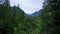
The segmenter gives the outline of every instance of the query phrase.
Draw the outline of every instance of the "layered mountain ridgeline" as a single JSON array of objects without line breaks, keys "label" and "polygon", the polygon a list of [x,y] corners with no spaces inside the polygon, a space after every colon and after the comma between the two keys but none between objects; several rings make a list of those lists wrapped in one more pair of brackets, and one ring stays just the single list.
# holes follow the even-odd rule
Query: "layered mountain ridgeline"
[{"label": "layered mountain ridgeline", "polygon": [[24,14],[27,16],[37,16],[41,13],[39,11],[37,12],[32,13],[34,14]]},{"label": "layered mountain ridgeline", "polygon": [[[29,14],[25,15],[26,14],[22,11],[24,10],[22,10],[18,7],[14,6],[12,8],[9,4],[1,5],[0,6],[0,34],[60,34],[60,3],[59,5],[60,1],[60,0],[47,0],[44,2],[44,6],[42,7],[45,7],[38,12],[32,13],[34,14],[28,15]],[[40,11],[41,11],[41,12],[40,13]]]}]

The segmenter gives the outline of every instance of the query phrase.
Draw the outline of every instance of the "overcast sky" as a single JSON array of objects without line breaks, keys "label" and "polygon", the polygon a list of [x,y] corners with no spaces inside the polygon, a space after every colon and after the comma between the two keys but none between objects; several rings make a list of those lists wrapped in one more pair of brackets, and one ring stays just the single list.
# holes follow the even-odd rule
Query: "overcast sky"
[{"label": "overcast sky", "polygon": [[10,0],[10,5],[12,6],[16,5],[14,6],[18,6],[18,4],[21,6],[19,6],[25,13],[30,14],[31,14],[43,8],[43,6],[42,8],[43,2],[45,0]]}]

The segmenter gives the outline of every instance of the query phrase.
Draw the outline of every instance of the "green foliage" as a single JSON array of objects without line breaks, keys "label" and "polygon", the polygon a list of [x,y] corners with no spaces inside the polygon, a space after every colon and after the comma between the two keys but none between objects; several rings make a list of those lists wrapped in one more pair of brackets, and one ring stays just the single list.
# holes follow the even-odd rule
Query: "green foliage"
[{"label": "green foliage", "polygon": [[[42,21],[40,21],[41,20],[40,17],[38,18],[38,17],[28,17],[24,15],[25,13],[18,7],[15,6],[14,7],[11,7],[9,5],[6,6],[6,5],[0,5],[0,30],[1,32],[0,32],[1,34],[39,34],[41,29],[42,29],[42,26],[40,22],[42,22]],[[4,33],[2,33],[3,31]],[[8,6],[8,7],[7,7]],[[39,20],[39,21],[38,20]]]},{"label": "green foliage", "polygon": [[59,32],[60,32],[59,28],[60,29],[60,27],[59,27],[60,25],[60,17],[59,19],[60,15],[59,16],[60,12],[60,9],[59,11],[60,7],[60,3],[59,5],[60,1],[60,0],[46,0],[44,3],[44,8],[41,13],[41,16],[44,26],[42,33],[43,34],[60,34]]},{"label": "green foliage", "polygon": [[3,5],[0,5],[0,34],[60,34],[60,6],[59,2],[60,4],[60,0],[45,0],[44,4],[43,8],[44,6],[44,8],[40,10],[42,12],[37,16],[33,16],[29,17],[31,16],[28,17],[23,14],[26,14],[22,11],[24,10],[22,10],[18,7],[14,6],[15,7],[11,7],[9,6],[9,2],[7,0],[7,3]]}]

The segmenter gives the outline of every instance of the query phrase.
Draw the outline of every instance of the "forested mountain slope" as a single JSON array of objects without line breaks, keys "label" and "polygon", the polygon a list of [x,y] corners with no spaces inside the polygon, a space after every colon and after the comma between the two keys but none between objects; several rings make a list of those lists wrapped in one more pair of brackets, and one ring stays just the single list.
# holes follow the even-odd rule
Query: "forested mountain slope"
[{"label": "forested mountain slope", "polygon": [[44,8],[40,10],[41,12],[41,13],[37,15],[39,16],[25,16],[25,14],[21,8],[20,9],[18,5],[18,7],[14,6],[12,7],[10,6],[8,0],[7,3],[8,4],[0,5],[0,34],[60,34],[60,3],[59,5],[60,1],[60,0],[45,0],[43,7]]}]

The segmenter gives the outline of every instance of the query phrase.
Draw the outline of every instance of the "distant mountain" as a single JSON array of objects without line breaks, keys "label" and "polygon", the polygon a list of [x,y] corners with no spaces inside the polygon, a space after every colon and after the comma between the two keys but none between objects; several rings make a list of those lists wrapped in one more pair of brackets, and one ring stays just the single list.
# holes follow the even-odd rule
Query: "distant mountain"
[{"label": "distant mountain", "polygon": [[24,14],[27,16],[39,16],[37,15],[41,12],[39,11],[37,11],[32,14]]}]

